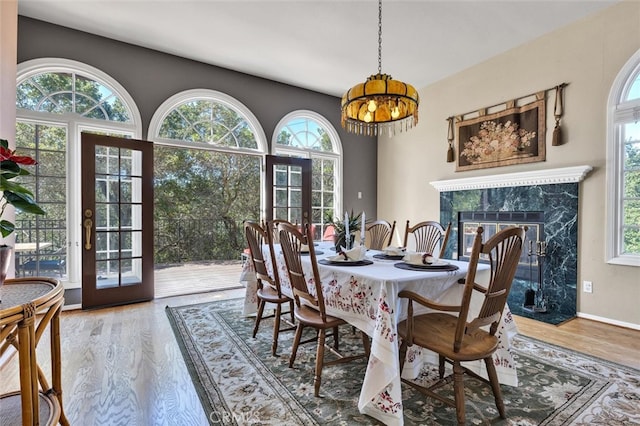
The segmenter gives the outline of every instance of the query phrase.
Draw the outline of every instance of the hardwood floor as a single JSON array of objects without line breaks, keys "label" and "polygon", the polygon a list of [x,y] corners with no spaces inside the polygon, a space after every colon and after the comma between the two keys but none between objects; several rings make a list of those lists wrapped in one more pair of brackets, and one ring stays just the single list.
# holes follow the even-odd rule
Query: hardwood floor
[{"label": "hardwood floor", "polygon": [[611,325],[595,321],[579,318],[568,321],[558,326],[548,324],[522,317],[514,316],[519,332],[524,335],[532,337],[560,346],[632,367],[640,370],[640,331]]},{"label": "hardwood floor", "polygon": [[[91,311],[67,311],[62,314],[62,344],[64,409],[72,425],[203,425],[208,424],[165,313],[165,305],[176,306],[244,296],[244,289],[166,298],[128,306]],[[516,323],[523,334],[640,369],[640,332],[581,319],[572,320],[559,326],[548,325],[516,316]],[[0,369],[0,393],[18,389],[18,372],[17,361],[15,357]],[[48,365],[48,343],[44,340],[39,343],[38,355],[42,366]]]},{"label": "hardwood floor", "polygon": [[154,271],[155,298],[159,298],[214,291],[224,289],[237,288],[242,287],[238,280],[242,271],[242,261],[219,261],[217,262],[192,262],[174,266],[158,267]]}]

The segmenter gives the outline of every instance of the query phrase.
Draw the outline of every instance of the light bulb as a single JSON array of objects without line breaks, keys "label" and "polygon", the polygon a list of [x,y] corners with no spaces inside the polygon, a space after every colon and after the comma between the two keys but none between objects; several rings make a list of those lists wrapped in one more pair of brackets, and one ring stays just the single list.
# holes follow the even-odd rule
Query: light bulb
[{"label": "light bulb", "polygon": [[400,116],[400,112],[398,107],[396,106],[392,109],[391,113],[391,117],[394,119],[396,119]]},{"label": "light bulb", "polygon": [[376,104],[375,100],[372,99],[368,101],[367,108],[369,112],[375,112],[377,108],[377,104]]},{"label": "light bulb", "polygon": [[368,123],[372,121],[372,116],[371,112],[367,111],[367,112],[364,117],[364,121]]}]

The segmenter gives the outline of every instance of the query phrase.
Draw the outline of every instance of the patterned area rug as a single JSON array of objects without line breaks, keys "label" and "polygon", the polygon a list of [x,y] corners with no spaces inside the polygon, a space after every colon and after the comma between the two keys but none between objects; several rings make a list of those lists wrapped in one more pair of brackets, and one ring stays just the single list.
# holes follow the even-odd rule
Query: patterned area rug
[{"label": "patterned area rug", "polygon": [[[277,357],[271,356],[272,320],[264,320],[255,339],[251,337],[254,319],[241,316],[242,300],[236,299],[179,307],[167,307],[167,313],[203,406],[212,425],[256,425],[260,424],[297,425],[373,425],[381,423],[357,411],[357,401],[366,365],[364,360],[324,368],[320,399],[313,396],[313,381],[315,343],[300,346],[294,369],[287,368],[293,332],[281,333]],[[640,371],[547,344],[527,337],[516,336],[512,349],[516,355],[520,385],[516,387],[502,386],[503,397],[507,408],[507,420],[499,419],[489,386],[475,379],[465,375],[467,425],[625,425],[640,424]],[[405,425],[455,425],[455,410],[403,386],[404,419]],[[361,338],[348,327],[342,327],[341,350],[361,352]],[[424,369],[419,380],[427,383],[437,378],[437,366]],[[452,395],[452,384],[447,384],[439,391]]]}]

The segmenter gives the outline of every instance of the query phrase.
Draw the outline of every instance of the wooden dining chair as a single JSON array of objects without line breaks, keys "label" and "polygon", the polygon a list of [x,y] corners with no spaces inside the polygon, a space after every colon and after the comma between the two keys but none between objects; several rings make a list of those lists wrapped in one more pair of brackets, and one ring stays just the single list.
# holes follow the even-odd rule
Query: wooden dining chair
[{"label": "wooden dining chair", "polygon": [[[439,355],[439,381],[429,388],[425,388],[407,380],[402,380],[423,393],[456,408],[458,425],[463,425],[465,421],[465,409],[463,376],[465,372],[478,376],[462,367],[461,362],[477,360],[484,360],[494,398],[500,417],[504,419],[506,414],[499,383],[492,356],[498,347],[498,339],[495,335],[517,268],[524,243],[526,228],[509,227],[504,229],[493,236],[486,242],[482,243],[483,227],[478,227],[474,241],[467,274],[464,283],[463,296],[459,305],[442,305],[408,290],[400,291],[399,297],[408,299],[407,319],[398,324],[398,333],[402,340],[400,348],[400,372],[402,369],[408,347],[415,345],[434,351]],[[433,391],[444,383],[445,361],[453,365],[454,400]],[[476,273],[480,256],[487,258],[491,266],[489,284],[485,287],[476,283]],[[484,299],[477,317],[469,320],[469,309],[473,291],[482,293]],[[414,316],[414,303],[437,311]],[[488,330],[480,327],[490,326]]]},{"label": "wooden dining chair", "polygon": [[[326,314],[325,304],[313,241],[313,236],[309,225],[305,225],[302,234],[295,225],[279,224],[280,242],[293,291],[295,303],[294,315],[297,322],[297,327],[289,363],[289,367],[292,368],[296,358],[298,347],[301,342],[302,334],[305,327],[311,327],[317,330],[317,345],[314,382],[314,396],[319,396],[323,366],[327,366],[350,361],[369,355],[369,338],[363,331],[362,335],[365,353],[360,355],[346,356],[338,352],[339,348],[338,327],[347,323],[342,319]],[[305,276],[302,265],[301,248],[303,244],[309,247],[309,256],[312,268],[312,277]],[[338,358],[331,361],[325,361],[324,356],[326,337],[333,337],[333,348],[328,347]],[[333,331],[327,335],[327,330]]]},{"label": "wooden dining chair", "polygon": [[410,221],[407,219],[404,240],[404,247],[408,247],[409,239],[409,235],[413,235],[415,244],[415,252],[424,252],[434,254],[439,251],[439,258],[443,258],[445,254],[447,244],[451,228],[450,222],[445,229],[440,223],[433,221],[424,221],[410,227]]},{"label": "wooden dining chair", "polygon": [[368,235],[366,242],[368,248],[375,250],[381,250],[390,245],[392,241],[396,224],[395,220],[392,224],[384,220],[377,220],[366,225],[366,231]]},{"label": "wooden dining chair", "polygon": [[[254,221],[245,221],[244,226],[246,239],[249,247],[250,257],[253,263],[258,286],[257,290],[258,306],[258,310],[253,331],[253,337],[256,338],[260,323],[263,318],[269,318],[274,317],[274,322],[272,346],[272,355],[276,355],[279,335],[280,331],[293,330],[293,326],[281,329],[280,319],[283,314],[290,314],[292,324],[294,321],[293,310],[293,300],[282,293],[281,289],[272,237],[269,223],[264,228]],[[266,246],[268,247],[273,274],[269,274],[263,250]],[[264,310],[267,303],[276,304],[276,309],[273,315],[264,316]],[[282,308],[283,304],[289,304],[289,311],[283,313]]]},{"label": "wooden dining chair", "polygon": [[286,223],[292,225],[293,225],[293,223],[287,220],[283,219],[276,219],[269,221],[264,225],[267,226],[268,224],[268,230],[269,228],[272,234],[272,240],[274,244],[279,244],[278,225],[281,223]]}]

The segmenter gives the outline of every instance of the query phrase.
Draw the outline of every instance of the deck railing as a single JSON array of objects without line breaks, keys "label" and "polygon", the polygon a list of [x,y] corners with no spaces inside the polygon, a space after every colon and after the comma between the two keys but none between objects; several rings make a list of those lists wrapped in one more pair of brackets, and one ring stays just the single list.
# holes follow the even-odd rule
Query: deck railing
[{"label": "deck railing", "polygon": [[242,232],[242,222],[230,219],[211,218],[189,219],[168,219],[156,218],[154,228],[155,264],[172,264],[199,261],[222,260],[237,260],[246,245]]},{"label": "deck railing", "polygon": [[[229,219],[210,218],[190,219],[176,219],[156,218],[154,226],[154,264],[159,265],[178,264],[190,262],[238,260],[246,245],[242,232],[242,222]],[[33,265],[33,270],[28,273],[43,273],[47,275],[50,271],[58,274],[65,269],[66,258],[66,221],[62,220],[16,220],[16,243],[41,243],[40,250],[16,252],[16,264],[18,268],[25,265]],[[52,265],[53,261],[57,261],[56,265],[62,265],[54,271],[43,270]]]}]

